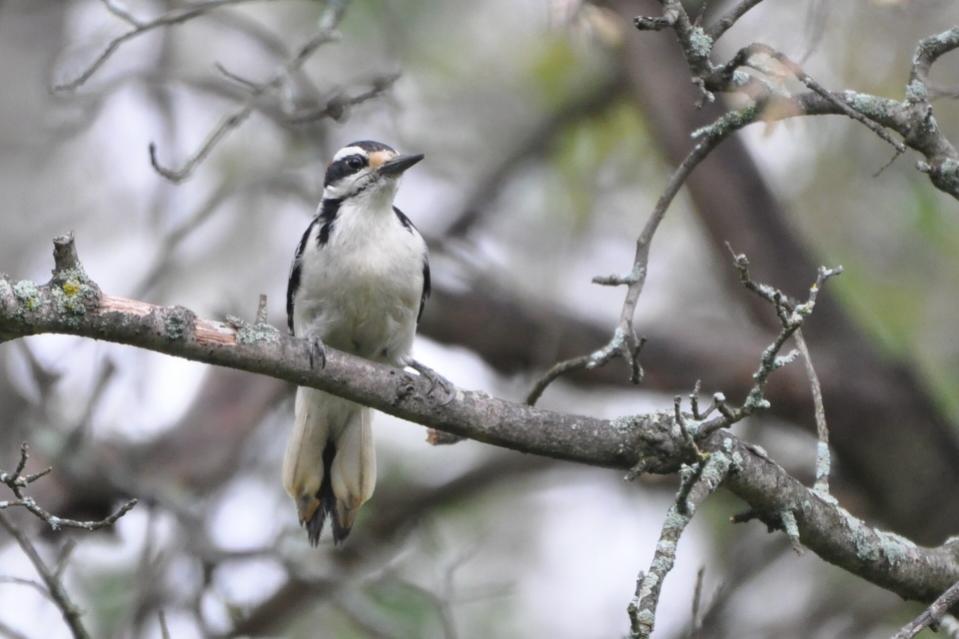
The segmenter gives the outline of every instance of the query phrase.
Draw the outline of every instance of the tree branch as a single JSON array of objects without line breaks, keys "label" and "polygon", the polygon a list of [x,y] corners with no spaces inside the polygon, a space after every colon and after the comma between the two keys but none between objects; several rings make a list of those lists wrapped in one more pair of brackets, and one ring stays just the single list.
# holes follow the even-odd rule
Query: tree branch
[{"label": "tree branch", "polygon": [[[197,361],[249,371],[324,390],[408,420],[479,441],[529,453],[605,467],[628,469],[642,461],[645,472],[672,473],[694,458],[671,411],[606,419],[543,410],[495,398],[484,393],[456,389],[452,397],[434,398],[429,380],[328,348],[325,368],[311,368],[309,343],[262,324],[234,327],[222,322],[200,319],[183,307],[163,307],[102,294],[78,268],[55,271],[53,279],[44,285],[0,277],[0,332],[19,337],[43,333],[63,333],[127,344]],[[773,461],[727,431],[719,429],[698,443],[704,453],[723,452],[733,462],[724,485],[747,502],[760,520],[773,527],[781,526],[781,512],[793,512],[801,542],[826,560],[906,598],[930,602],[959,579],[959,540],[934,548],[919,547],[904,538],[869,527],[839,506],[832,498],[810,491]],[[58,243],[73,242],[65,236]]]},{"label": "tree branch", "polygon": [[111,40],[99,55],[75,77],[67,81],[53,85],[52,89],[57,92],[72,91],[80,87],[95,74],[124,43],[155,29],[182,24],[221,7],[256,1],[268,2],[272,0],[206,0],[176,8],[150,21],[142,21],[133,17],[129,12],[117,7],[116,3],[109,0],[103,0],[107,10],[132,26],[130,30]]},{"label": "tree branch", "polygon": [[926,627],[937,630],[938,625],[949,610],[959,602],[959,581],[943,593],[932,605],[899,631],[892,639],[912,639]]},{"label": "tree branch", "polygon": [[[959,152],[944,134],[935,118],[929,98],[928,72],[937,59],[959,47],[959,25],[925,39],[918,44],[903,101],[850,91],[829,92],[783,54],[766,44],[754,43],[742,48],[726,64],[716,65],[711,60],[715,41],[747,11],[759,3],[749,0],[739,2],[711,28],[704,29],[693,24],[679,0],[662,0],[663,18],[637,18],[634,22],[639,30],[672,28],[680,45],[694,83],[698,85],[704,98],[713,101],[715,92],[744,94],[755,102],[749,113],[735,128],[760,120],[778,120],[800,115],[841,114],[858,121],[895,147],[898,155],[908,146],[925,157],[916,167],[927,175],[935,187],[959,200]],[[810,101],[810,95],[784,97],[776,94],[767,82],[740,71],[744,66],[769,76],[769,70],[750,61],[757,55],[766,55],[776,60],[828,107],[820,103],[812,110],[804,108]],[[903,142],[896,141],[885,129],[891,129],[903,137]],[[711,132],[713,127],[705,127],[702,132]],[[736,116],[743,119],[744,109]]]}]

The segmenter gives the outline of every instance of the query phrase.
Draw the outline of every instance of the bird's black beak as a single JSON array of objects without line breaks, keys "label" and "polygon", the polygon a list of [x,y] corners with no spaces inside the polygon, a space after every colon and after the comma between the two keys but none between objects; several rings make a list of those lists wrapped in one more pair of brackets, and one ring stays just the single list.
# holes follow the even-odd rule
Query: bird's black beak
[{"label": "bird's black beak", "polygon": [[381,165],[378,171],[381,175],[392,176],[398,176],[426,157],[422,154],[416,154],[414,155],[400,155],[392,159]]}]

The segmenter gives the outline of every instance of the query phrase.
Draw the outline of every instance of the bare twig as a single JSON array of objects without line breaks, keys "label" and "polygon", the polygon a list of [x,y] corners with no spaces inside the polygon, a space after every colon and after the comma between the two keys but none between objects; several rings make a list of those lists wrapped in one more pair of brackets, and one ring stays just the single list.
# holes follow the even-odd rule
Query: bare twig
[{"label": "bare twig", "polygon": [[117,17],[123,20],[132,26],[138,28],[144,24],[139,20],[125,7],[117,0],[101,0],[107,10]]},{"label": "bare twig", "polygon": [[165,612],[162,608],[158,612],[158,619],[160,627],[162,639],[170,639],[171,636],[167,624]]},{"label": "bare twig", "polygon": [[0,583],[5,583],[21,585],[32,589],[36,591],[44,597],[55,603],[57,602],[52,598],[48,589],[42,584],[34,580],[30,579],[13,576],[0,576]]},{"label": "bare twig", "polygon": [[236,5],[247,2],[258,1],[266,2],[271,0],[205,0],[177,8],[150,21],[141,21],[135,18],[127,11],[118,5],[115,0],[102,0],[109,11],[132,26],[133,28],[110,41],[101,53],[73,79],[53,85],[53,90],[58,92],[75,90],[92,77],[124,43],[152,30],[164,27],[179,25],[219,8],[230,5]]},{"label": "bare twig", "polygon": [[813,398],[818,441],[817,448],[814,489],[829,494],[829,478],[831,462],[829,447],[829,432],[826,420],[820,383],[811,359],[810,354],[801,329],[797,329],[794,336],[798,349],[803,359]]},{"label": "bare twig", "polygon": [[750,10],[762,2],[764,0],[740,0],[721,17],[710,27],[706,29],[706,34],[715,42],[733,25],[744,15]]},{"label": "bare twig", "polygon": [[0,621],[0,636],[6,637],[8,639],[30,639],[30,638],[11,627]]},{"label": "bare twig", "polygon": [[721,399],[716,399],[716,407],[722,416],[700,423],[695,436],[701,438],[718,429],[727,427],[744,419],[757,411],[766,410],[770,405],[764,395],[765,387],[772,372],[792,362],[800,353],[798,349],[783,356],[779,354],[784,345],[800,328],[807,317],[813,312],[820,289],[826,281],[842,272],[841,266],[830,269],[820,266],[815,283],[810,287],[808,299],[801,304],[789,301],[785,294],[771,286],[754,281],[749,274],[749,262],[745,255],[735,253],[727,243],[741,282],[745,288],[773,305],[781,325],[781,330],[774,340],[762,353],[759,366],[753,374],[754,383],[741,407],[734,409],[728,408]]},{"label": "bare twig", "polygon": [[563,132],[567,131],[571,125],[601,113],[615,103],[623,94],[625,87],[624,70],[620,64],[615,70],[597,84],[581,94],[577,94],[548,114],[532,129],[516,138],[516,144],[499,155],[495,166],[472,186],[458,212],[449,217],[450,221],[444,233],[444,241],[466,237],[483,219],[483,212],[489,208],[505,185],[520,172],[523,165],[531,160],[538,160],[547,155]]},{"label": "bare twig", "polygon": [[921,632],[926,626],[935,631],[945,614],[959,602],[959,581],[948,589],[925,610],[912,621],[897,632],[892,639],[911,639]]},{"label": "bare twig", "polygon": [[17,542],[34,567],[46,586],[50,597],[56,604],[75,639],[89,639],[90,636],[83,625],[81,619],[81,612],[73,602],[64,588],[59,578],[46,566],[35,547],[27,535],[10,521],[4,514],[0,511],[0,526],[8,532]]},{"label": "bare twig", "polygon": [[305,109],[286,115],[286,120],[293,124],[304,124],[327,118],[342,122],[347,116],[350,108],[380,96],[392,87],[401,76],[397,72],[376,77],[369,82],[370,87],[351,96],[338,94],[327,100],[323,105]]},{"label": "bare twig", "polygon": [[534,406],[550,384],[559,377],[567,373],[585,368],[590,362],[592,358],[588,355],[584,355],[561,362],[554,365],[539,379],[527,395],[526,404]]},{"label": "bare twig", "polygon": [[803,70],[801,66],[790,59],[782,53],[764,44],[756,43],[746,48],[746,54],[744,58],[747,64],[751,56],[757,54],[764,54],[774,59],[786,68],[801,82],[808,88],[826,100],[830,101],[846,115],[862,124],[871,130],[879,137],[894,147],[899,155],[906,151],[906,146],[891,136],[885,127],[868,118],[863,114],[837,98]]},{"label": "bare twig", "polygon": [[[959,47],[959,26],[922,40],[917,47],[904,101],[898,101],[852,91],[830,92],[804,72],[799,65],[768,45],[756,43],[743,48],[726,64],[716,65],[711,62],[714,42],[747,11],[760,3],[752,0],[741,1],[707,31],[693,24],[679,0],[661,0],[664,10],[663,19],[637,19],[638,28],[672,29],[681,47],[694,84],[699,86],[703,99],[713,100],[713,92],[741,93],[755,102],[750,113],[740,112],[728,123],[738,129],[760,119],[771,121],[799,116],[838,113],[851,118],[864,125],[897,150],[893,161],[909,147],[921,153],[925,159],[917,164],[917,169],[927,174],[935,187],[959,200],[959,153],[940,128],[933,114],[928,77],[929,68],[942,55]],[[749,59],[760,53],[774,58],[810,90],[809,94],[787,97],[772,88],[769,82],[740,71],[745,65],[767,75],[770,71]],[[895,139],[890,130],[902,136],[902,141]],[[766,105],[778,107],[767,109],[754,108]]]},{"label": "bare twig", "polygon": [[221,140],[238,127],[253,113],[257,99],[265,92],[277,88],[294,71],[300,69],[319,47],[335,39],[333,30],[322,30],[315,34],[297,49],[296,54],[279,67],[269,79],[262,83],[248,83],[251,87],[247,98],[240,107],[223,117],[220,121],[208,134],[206,138],[194,154],[187,159],[179,168],[169,168],[162,165],[157,158],[156,145],[151,142],[148,147],[151,164],[160,175],[176,184],[188,178],[199,164],[207,157]]},{"label": "bare twig", "polygon": [[591,355],[587,368],[603,365],[616,356],[622,356],[626,361],[630,370],[630,382],[639,383],[642,378],[642,369],[638,356],[644,342],[637,337],[633,324],[636,306],[645,283],[651,242],[672,201],[696,166],[732,132],[732,128],[715,123],[700,139],[683,161],[673,172],[637,240],[633,266],[629,273],[622,275],[599,276],[592,279],[595,284],[613,286],[626,285],[627,291],[617,326],[612,339],[606,346]]},{"label": "bare twig", "polygon": [[31,483],[51,472],[52,467],[30,475],[22,475],[29,457],[29,446],[24,442],[20,449],[20,456],[16,469],[12,474],[0,471],[0,482],[6,485],[14,494],[17,499],[13,501],[0,501],[0,510],[16,506],[24,508],[40,519],[47,523],[54,531],[63,528],[77,528],[92,531],[107,527],[113,524],[136,505],[137,499],[130,499],[116,511],[104,519],[97,521],[84,521],[58,517],[38,505],[33,498],[25,495],[22,490]]},{"label": "bare twig", "polygon": [[703,464],[697,477],[690,479],[691,488],[687,491],[681,489],[677,495],[677,500],[667,513],[651,564],[647,573],[640,572],[637,580],[635,596],[628,607],[632,639],[648,639],[654,627],[656,610],[663,581],[675,562],[677,545],[682,534],[700,504],[719,487],[729,471],[732,463],[731,458],[722,452],[713,453]]}]

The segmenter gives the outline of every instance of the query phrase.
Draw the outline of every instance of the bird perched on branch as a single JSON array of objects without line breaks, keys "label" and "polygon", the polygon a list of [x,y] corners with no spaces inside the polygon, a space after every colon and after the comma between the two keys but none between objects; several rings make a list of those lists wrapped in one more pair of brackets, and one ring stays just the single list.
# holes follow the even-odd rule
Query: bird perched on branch
[{"label": "bird perched on branch", "polygon": [[[323,344],[378,362],[422,369],[409,355],[417,326],[431,288],[427,245],[413,224],[393,203],[401,174],[421,160],[424,155],[400,155],[388,145],[371,141],[358,141],[339,149],[326,170],[323,197],[317,212],[299,242],[291,268],[287,294],[287,315],[291,334],[312,340],[315,359],[324,359]],[[317,544],[327,516],[331,519],[334,542],[338,544],[348,536],[360,507],[371,497],[376,479],[376,461],[371,429],[371,409],[315,389],[300,387],[296,392],[294,425],[283,461],[283,484],[297,506],[300,522],[307,530],[311,544]]]}]

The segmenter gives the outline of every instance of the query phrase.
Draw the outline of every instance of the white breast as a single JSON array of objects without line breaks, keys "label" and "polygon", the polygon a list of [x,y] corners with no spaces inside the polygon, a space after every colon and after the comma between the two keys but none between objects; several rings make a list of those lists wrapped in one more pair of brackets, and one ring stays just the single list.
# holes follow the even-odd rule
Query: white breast
[{"label": "white breast", "polygon": [[330,346],[374,360],[400,364],[411,348],[423,289],[423,268],[426,251],[425,242],[415,229],[405,227],[392,210],[392,206],[374,208],[346,200],[339,209],[326,243],[322,246],[316,241],[323,223],[315,224],[301,258],[301,282],[295,299],[294,326],[297,336],[317,337]]}]

